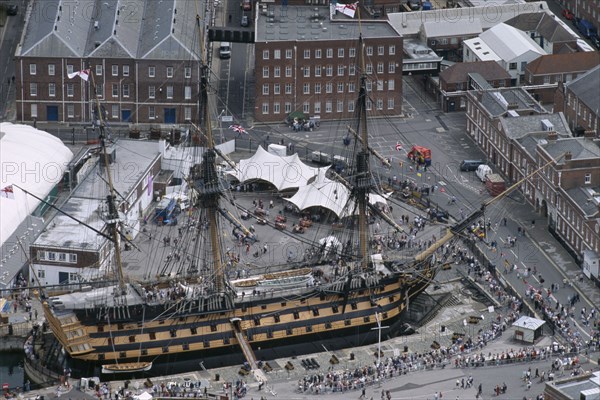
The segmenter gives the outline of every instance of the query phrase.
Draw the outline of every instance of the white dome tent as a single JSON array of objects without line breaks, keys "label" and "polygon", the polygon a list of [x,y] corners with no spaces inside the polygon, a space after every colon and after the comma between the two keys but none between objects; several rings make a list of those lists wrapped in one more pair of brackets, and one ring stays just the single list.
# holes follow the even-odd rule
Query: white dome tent
[{"label": "white dome tent", "polygon": [[38,207],[40,201],[18,189],[17,186],[22,188],[41,198],[45,198],[50,192],[61,180],[69,162],[74,154],[57,138],[48,133],[26,125],[20,125],[9,123],[0,123],[0,161],[2,172],[0,180],[0,188],[5,188],[13,185],[14,198],[0,197],[0,244],[4,243],[24,220]]}]

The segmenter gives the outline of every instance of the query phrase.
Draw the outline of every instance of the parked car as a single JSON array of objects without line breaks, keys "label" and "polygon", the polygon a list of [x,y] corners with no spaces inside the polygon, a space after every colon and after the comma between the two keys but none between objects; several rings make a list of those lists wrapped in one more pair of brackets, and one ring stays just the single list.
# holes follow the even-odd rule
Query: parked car
[{"label": "parked car", "polygon": [[241,19],[241,26],[244,27],[248,27],[249,25],[249,17],[247,15],[243,15]]},{"label": "parked car", "polygon": [[482,160],[463,160],[460,165],[460,170],[463,171],[476,171],[479,166],[486,163]]},{"label": "parked car", "polygon": [[563,9],[562,14],[565,18],[565,19],[569,20],[573,20],[574,19],[574,15],[571,11],[567,9]]},{"label": "parked car", "polygon": [[7,15],[12,16],[14,16],[18,14],[18,6],[16,5],[9,5],[7,8]]}]

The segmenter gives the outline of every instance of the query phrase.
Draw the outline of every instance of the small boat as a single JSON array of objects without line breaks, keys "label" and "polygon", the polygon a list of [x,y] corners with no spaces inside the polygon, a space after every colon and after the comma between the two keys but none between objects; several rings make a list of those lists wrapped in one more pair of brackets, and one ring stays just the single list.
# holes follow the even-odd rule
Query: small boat
[{"label": "small boat", "polygon": [[129,363],[108,364],[102,365],[102,373],[105,374],[128,373],[142,372],[149,371],[152,367],[152,362],[133,362]]}]

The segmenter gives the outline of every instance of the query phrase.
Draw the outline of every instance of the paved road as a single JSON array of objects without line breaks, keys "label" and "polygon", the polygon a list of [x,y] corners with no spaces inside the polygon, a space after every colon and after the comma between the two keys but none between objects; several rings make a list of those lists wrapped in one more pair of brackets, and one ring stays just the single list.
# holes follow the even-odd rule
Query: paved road
[{"label": "paved road", "polygon": [[0,28],[0,120],[4,119],[9,111],[8,108],[14,107],[15,93],[15,82],[12,81],[12,77],[15,76],[15,67],[14,56],[16,47],[22,32],[25,10],[26,0],[10,1],[10,4],[19,5],[19,12],[17,16],[8,16],[4,27]]}]

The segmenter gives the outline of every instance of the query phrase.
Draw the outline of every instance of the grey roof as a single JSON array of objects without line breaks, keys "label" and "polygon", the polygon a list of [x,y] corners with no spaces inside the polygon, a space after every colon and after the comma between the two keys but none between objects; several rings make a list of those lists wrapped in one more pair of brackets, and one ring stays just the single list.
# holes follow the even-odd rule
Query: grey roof
[{"label": "grey roof", "polygon": [[506,24],[510,25],[520,30],[530,32],[536,32],[547,40],[553,43],[576,40],[578,38],[568,31],[559,20],[545,13],[534,12],[536,13],[526,13],[518,15],[506,21]]},{"label": "grey roof", "polygon": [[274,5],[269,10],[273,12],[272,16],[259,14],[256,23],[256,42],[288,41],[292,40],[305,41],[328,40],[357,40],[360,33],[365,38],[400,37],[397,31],[391,26],[387,20],[367,21],[361,21],[360,26],[358,20],[342,19],[330,19],[330,7],[318,6],[284,6]]},{"label": "grey roof", "polygon": [[508,104],[515,105],[514,110],[533,110],[539,113],[544,113],[545,111],[525,89],[516,87],[517,88],[500,88],[481,92],[480,104],[493,116],[499,116],[505,113],[508,109]]},{"label": "grey roof", "polygon": [[500,120],[505,132],[508,138],[518,139],[535,132],[543,132],[542,120],[548,120],[553,126],[555,131],[559,137],[570,137],[572,136],[567,122],[562,113],[556,113],[552,114],[538,114],[515,117],[508,116]]},{"label": "grey roof", "polygon": [[591,110],[595,110],[597,114],[600,109],[600,97],[598,93],[598,88],[600,88],[600,64],[585,74],[579,76],[575,79],[565,85],[573,94]]},{"label": "grey roof", "polygon": [[542,144],[540,144],[551,157],[555,159],[562,157],[557,163],[558,165],[564,164],[565,160],[563,156],[567,151],[571,153],[572,160],[579,160],[600,158],[600,149],[598,142],[582,137],[572,137],[570,138],[565,138],[559,139]]},{"label": "grey roof", "polygon": [[533,2],[511,4],[507,3],[501,4],[487,4],[475,7],[449,8],[451,9],[442,8],[426,11],[389,13],[388,16],[390,23],[403,37],[412,36],[416,36],[419,32],[423,23],[428,22],[433,22],[437,23],[442,27],[450,27],[456,25],[467,25],[477,23],[474,21],[479,21],[482,29],[486,30],[499,23],[507,20],[522,13],[529,13],[533,12],[546,13],[551,13],[545,1],[537,1]]},{"label": "grey roof", "polygon": [[[112,145],[110,149],[115,149],[115,161],[110,168],[114,188],[117,193],[126,198],[134,187],[141,181],[148,172],[155,159],[159,156],[159,148],[157,142],[149,142],[121,139]],[[106,183],[106,170],[97,163],[77,187],[61,209],[69,214],[95,228],[99,231],[103,231],[105,224],[100,211],[105,205],[105,200],[108,190]],[[34,245],[42,247],[71,248],[94,251],[100,249],[106,240],[88,228],[59,213],[47,226],[45,231],[35,240]]]},{"label": "grey roof", "polygon": [[444,24],[434,21],[427,21],[422,24],[422,27],[425,37],[429,39],[439,37],[466,36],[476,36],[483,32],[481,21],[479,19],[475,19],[467,24],[461,24],[457,23],[451,24]]},{"label": "grey roof", "polygon": [[25,32],[20,55],[42,57],[90,57],[150,59],[197,59],[198,30],[196,28],[196,18],[195,2],[186,0],[158,0],[154,1],[134,0],[78,0],[74,2],[69,0],[33,0],[32,11],[26,22]]},{"label": "grey roof", "polygon": [[585,215],[590,216],[596,215],[598,211],[598,203],[600,199],[599,195],[600,191],[600,187],[579,186],[566,190],[566,192],[570,199],[581,208]]}]

